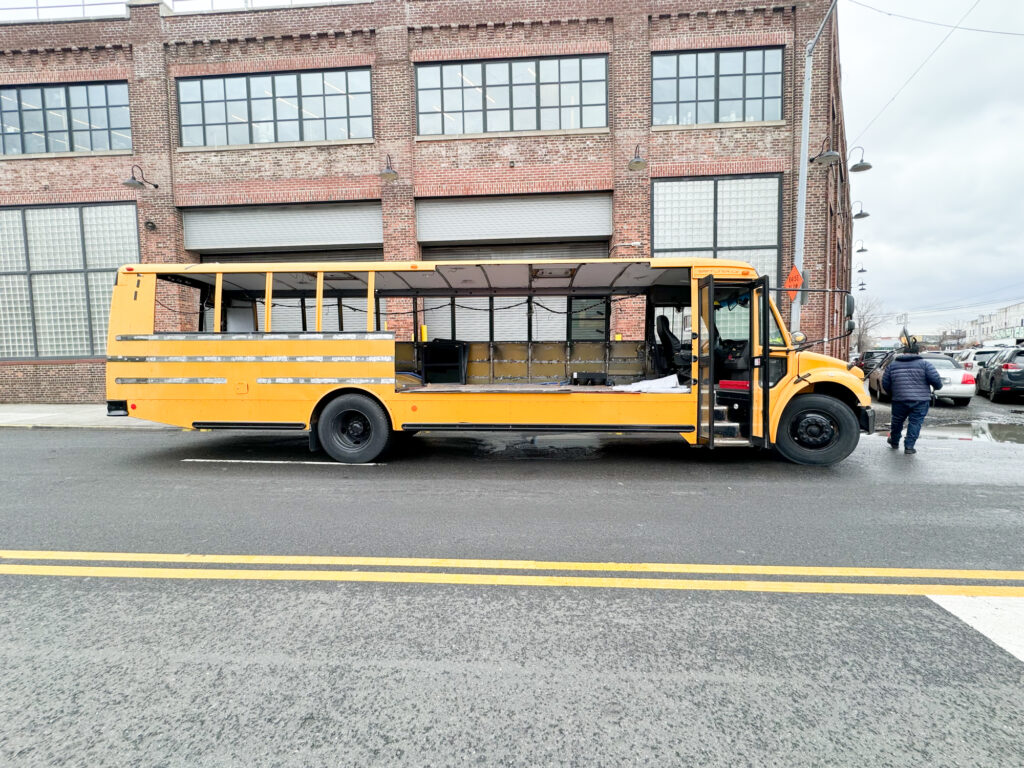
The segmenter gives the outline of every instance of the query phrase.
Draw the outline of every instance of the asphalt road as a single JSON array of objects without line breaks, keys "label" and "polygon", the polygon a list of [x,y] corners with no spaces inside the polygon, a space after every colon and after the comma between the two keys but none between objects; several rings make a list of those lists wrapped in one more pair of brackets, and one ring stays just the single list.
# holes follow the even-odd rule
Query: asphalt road
[{"label": "asphalt road", "polygon": [[[1014,766],[1024,765],[1024,662],[925,596],[923,584],[993,591],[1024,586],[1024,574],[977,581],[977,569],[1024,570],[1024,446],[1014,441],[1023,406],[975,401],[969,409],[934,408],[915,457],[891,452],[880,435],[865,437],[851,459],[828,469],[800,467],[748,451],[698,452],[670,439],[502,435],[417,436],[380,466],[342,467],[306,453],[303,440],[279,435],[0,428],[0,570],[0,766],[615,765]],[[635,563],[780,566],[780,573],[645,573]],[[256,565],[242,557],[267,555],[381,558],[446,558],[436,563],[289,561]],[[964,569],[942,577],[841,575],[840,567]],[[226,563],[142,561],[139,552],[236,555]],[[580,563],[622,563],[593,572],[571,569]],[[650,580],[631,584],[586,581],[606,577]],[[957,426],[973,418],[1001,429]],[[462,558],[528,561],[468,564]],[[793,566],[816,566],[822,573],[802,575]],[[857,594],[859,583],[888,594]],[[47,575],[66,565],[74,575]]]}]

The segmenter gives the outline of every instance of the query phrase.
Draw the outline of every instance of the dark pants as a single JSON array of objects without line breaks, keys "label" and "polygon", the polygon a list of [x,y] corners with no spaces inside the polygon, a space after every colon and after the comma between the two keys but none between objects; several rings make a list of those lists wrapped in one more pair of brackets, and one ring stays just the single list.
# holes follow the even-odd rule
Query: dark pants
[{"label": "dark pants", "polygon": [[891,410],[892,416],[889,441],[896,445],[901,438],[904,422],[908,420],[907,433],[905,443],[905,448],[913,448],[920,434],[923,421],[929,409],[930,401],[926,400],[918,401],[897,401],[893,400]]}]

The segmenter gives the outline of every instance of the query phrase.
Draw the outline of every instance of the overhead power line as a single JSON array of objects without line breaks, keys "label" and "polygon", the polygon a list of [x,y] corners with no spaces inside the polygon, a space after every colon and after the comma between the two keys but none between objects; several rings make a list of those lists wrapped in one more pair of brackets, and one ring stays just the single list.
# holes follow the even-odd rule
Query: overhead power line
[{"label": "overhead power line", "polygon": [[946,28],[958,29],[964,31],[1009,36],[1024,37],[1024,32],[1009,31],[959,26],[947,24],[931,20],[919,18],[891,12],[869,5],[858,0],[847,0],[852,4],[892,17],[925,24]]},{"label": "overhead power line", "polygon": [[938,44],[928,55],[897,90],[889,100],[869,122],[865,128],[849,144],[856,145],[860,139],[871,127],[874,123],[896,99],[914,78],[949,38],[959,27],[959,26],[977,6],[981,0],[976,0],[969,9],[961,16],[956,25],[954,25]]}]

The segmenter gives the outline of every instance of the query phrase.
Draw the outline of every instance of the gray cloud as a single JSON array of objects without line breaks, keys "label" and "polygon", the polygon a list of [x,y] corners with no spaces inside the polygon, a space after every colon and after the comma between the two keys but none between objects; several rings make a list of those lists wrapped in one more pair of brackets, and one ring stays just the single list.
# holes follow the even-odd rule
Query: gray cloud
[{"label": "gray cloud", "polygon": [[[854,239],[863,239],[870,253],[853,256],[869,270],[864,277],[870,295],[878,296],[891,312],[909,311],[915,332],[938,330],[998,306],[1024,300],[1024,154],[1019,146],[1024,127],[1024,38],[956,31],[859,141],[875,168],[864,174],[852,174],[852,199],[861,200],[871,217],[854,222]],[[885,16],[841,0],[839,10],[844,105],[848,138],[851,142],[949,30]],[[954,24],[974,0],[937,0],[925,3],[902,0],[872,0],[870,4],[898,13]],[[964,25],[1024,32],[1024,3],[983,0]],[[882,330],[894,333],[895,323]],[[936,307],[956,307],[941,313]]]}]

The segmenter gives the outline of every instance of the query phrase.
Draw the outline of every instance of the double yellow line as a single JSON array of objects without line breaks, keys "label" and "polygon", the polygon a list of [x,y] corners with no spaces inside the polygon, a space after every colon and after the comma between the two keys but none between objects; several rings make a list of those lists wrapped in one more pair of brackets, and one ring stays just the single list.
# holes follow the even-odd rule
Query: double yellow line
[{"label": "double yellow line", "polygon": [[[0,575],[123,578],[354,582],[682,590],[876,595],[948,595],[1024,597],[1024,571],[856,567],[542,561],[526,560],[264,555],[248,555],[0,550]],[[721,576],[797,577],[816,580],[740,579]],[[653,576],[619,575],[574,575],[582,573],[649,574]],[[361,566],[376,569],[405,568],[421,570],[355,570]],[[678,578],[678,575],[700,575],[711,578]],[[293,567],[285,568],[256,568],[265,565]],[[543,575],[520,572],[543,571]],[[1011,582],[1002,584],[977,582]]]}]

